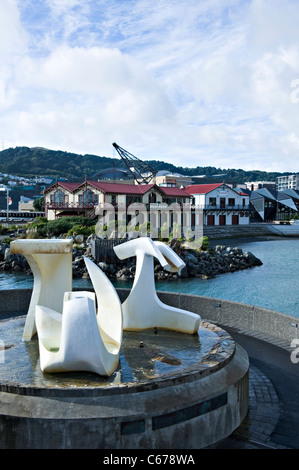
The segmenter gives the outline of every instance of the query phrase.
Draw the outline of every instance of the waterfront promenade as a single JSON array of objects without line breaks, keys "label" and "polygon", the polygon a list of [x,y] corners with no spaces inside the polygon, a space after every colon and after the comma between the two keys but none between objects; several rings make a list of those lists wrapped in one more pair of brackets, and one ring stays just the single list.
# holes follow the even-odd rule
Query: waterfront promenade
[{"label": "waterfront promenade", "polygon": [[290,348],[288,343],[277,342],[276,338],[271,339],[260,334],[253,336],[251,332],[240,332],[234,328],[224,327],[247,352],[250,360],[250,391],[249,412],[242,424],[233,434],[224,440],[208,448],[211,449],[299,449],[299,392],[298,388],[299,378],[299,364],[292,364],[290,357]]},{"label": "waterfront promenade", "polygon": [[209,238],[209,240],[234,239],[242,239],[247,238],[248,240],[256,238],[265,239],[273,239],[293,237],[299,238],[299,224],[283,225],[268,223],[251,223],[247,225],[204,226],[203,230],[203,234]]},{"label": "waterfront promenade", "polygon": [[[220,449],[299,449],[299,364],[292,364],[290,357],[291,352],[290,341],[279,341],[263,334],[253,334],[247,330],[241,331],[235,328],[225,327],[235,340],[246,349],[250,360],[250,402],[248,416],[240,427],[228,438],[211,448]],[[227,227],[223,229],[217,227],[207,228],[205,235],[209,236],[212,245],[218,244],[219,239],[236,239],[240,241],[240,237],[253,241],[258,239],[265,240],[284,238],[299,238],[299,225],[251,224],[243,230],[239,228]]]}]

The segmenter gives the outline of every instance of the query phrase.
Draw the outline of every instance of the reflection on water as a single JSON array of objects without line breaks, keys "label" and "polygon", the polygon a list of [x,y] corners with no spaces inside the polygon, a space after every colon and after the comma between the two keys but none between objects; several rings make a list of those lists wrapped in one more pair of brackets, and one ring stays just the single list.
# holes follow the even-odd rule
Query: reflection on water
[{"label": "reflection on water", "polygon": [[69,372],[71,373],[43,374],[40,369],[39,360],[38,341],[36,336],[30,341],[23,343],[22,339],[25,317],[17,317],[1,322],[1,336],[5,346],[9,346],[5,351],[5,360],[0,366],[0,383],[5,384],[28,386],[44,388],[67,387],[95,387],[145,381],[188,370],[201,362],[213,349],[219,342],[219,336],[213,331],[204,327],[200,327],[198,335],[190,335],[171,331],[159,330],[151,330],[135,332],[124,332],[118,369],[108,378],[101,377],[95,374],[86,372],[82,373]]}]

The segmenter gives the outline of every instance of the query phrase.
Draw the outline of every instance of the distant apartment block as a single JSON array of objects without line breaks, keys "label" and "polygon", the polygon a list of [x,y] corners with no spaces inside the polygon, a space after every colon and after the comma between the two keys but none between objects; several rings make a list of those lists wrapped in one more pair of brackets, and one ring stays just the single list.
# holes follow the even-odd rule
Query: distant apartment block
[{"label": "distant apartment block", "polygon": [[278,177],[277,178],[277,189],[278,191],[282,191],[286,189],[291,189],[298,190],[299,188],[299,173]]}]

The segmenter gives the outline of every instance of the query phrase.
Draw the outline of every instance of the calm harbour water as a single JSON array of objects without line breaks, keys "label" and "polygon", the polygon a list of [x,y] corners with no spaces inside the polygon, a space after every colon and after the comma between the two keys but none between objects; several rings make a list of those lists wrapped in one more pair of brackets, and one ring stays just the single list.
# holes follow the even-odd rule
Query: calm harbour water
[{"label": "calm harbour water", "polygon": [[[244,242],[240,240],[232,242],[228,240],[222,243],[228,246],[239,246],[244,252],[249,251],[262,260],[263,265],[249,269],[232,273],[223,274],[209,280],[193,279],[182,279],[175,281],[162,281],[156,282],[156,290],[186,293],[241,302],[282,312],[299,318],[299,239],[285,239],[279,240]],[[15,274],[3,272],[0,275],[0,290],[12,289],[31,288],[33,284],[33,277],[19,273]],[[82,288],[91,287],[90,280],[74,279],[73,286]],[[131,287],[132,282],[114,282],[115,287]]]}]

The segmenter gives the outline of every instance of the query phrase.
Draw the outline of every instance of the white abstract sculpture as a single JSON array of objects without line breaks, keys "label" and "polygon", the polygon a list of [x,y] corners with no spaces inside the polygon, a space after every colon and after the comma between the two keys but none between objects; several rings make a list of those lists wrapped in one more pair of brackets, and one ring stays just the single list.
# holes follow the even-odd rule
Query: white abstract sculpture
[{"label": "white abstract sculpture", "polygon": [[11,242],[9,251],[13,254],[21,254],[26,257],[32,271],[34,278],[33,290],[24,328],[23,337],[24,342],[30,340],[36,332],[35,317],[35,307],[39,304],[59,312],[62,312],[64,293],[72,290],[72,240],[64,240],[50,239],[42,240],[36,239],[32,240],[26,239],[19,239]]},{"label": "white abstract sculpture", "polygon": [[[41,370],[47,373],[69,371],[89,371],[104,376],[110,376],[119,364],[119,355],[122,339],[122,307],[118,296],[112,284],[103,272],[89,259],[84,259],[94,285],[95,293],[85,292],[65,292],[62,315],[53,310],[41,305],[36,305],[36,321],[39,343]],[[98,303],[98,308],[96,312],[96,299]]]},{"label": "white abstract sculpture", "polygon": [[85,257],[84,260],[94,289],[97,302],[97,315],[99,328],[103,339],[108,349],[112,347],[114,351],[116,346],[119,352],[122,340],[123,330],[123,315],[122,306],[118,295],[114,287],[108,278],[98,266],[89,259]]},{"label": "white abstract sculpture", "polygon": [[169,246],[161,242],[155,242],[146,237],[141,237],[121,244],[114,247],[115,252],[120,259],[125,259],[133,256],[137,256],[135,277],[131,292],[122,305],[123,311],[123,326],[124,330],[136,330],[147,329],[157,327],[193,334],[197,332],[200,325],[201,319],[199,315],[188,311],[166,305],[158,298],[155,287],[154,274],[154,264],[153,257],[157,258],[163,267],[170,271],[179,271],[186,265]]}]

